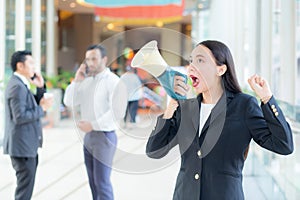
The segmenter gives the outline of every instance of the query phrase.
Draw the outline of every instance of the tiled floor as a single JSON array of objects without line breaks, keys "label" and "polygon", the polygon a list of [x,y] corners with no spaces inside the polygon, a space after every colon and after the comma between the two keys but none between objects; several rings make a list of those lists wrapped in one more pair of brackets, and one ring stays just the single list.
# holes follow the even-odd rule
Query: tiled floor
[{"label": "tiled floor", "polygon": [[[151,160],[145,156],[144,151],[147,138],[155,122],[155,118],[149,115],[141,119],[138,127],[130,127],[126,129],[121,128],[118,132],[118,152],[116,156],[114,169],[112,173],[112,181],[116,200],[167,200],[172,198],[173,191],[176,177],[179,166],[178,160],[176,156],[171,156],[169,160],[161,161]],[[44,145],[39,154],[39,163],[35,187],[32,200],[58,200],[62,199],[73,200],[81,200],[92,199],[89,188],[83,159],[81,134],[77,131],[72,120],[68,119],[62,121],[54,128],[44,130]],[[0,155],[0,200],[12,200],[15,186],[15,176],[8,156]],[[258,181],[259,178],[263,178],[264,176],[255,177],[251,175],[253,162],[252,161],[253,156],[250,154],[246,163],[244,177],[244,182],[245,198],[259,200],[269,199],[264,193],[262,187],[259,183],[265,181]],[[279,195],[276,199],[282,199]],[[175,151],[170,154],[176,155]]]}]

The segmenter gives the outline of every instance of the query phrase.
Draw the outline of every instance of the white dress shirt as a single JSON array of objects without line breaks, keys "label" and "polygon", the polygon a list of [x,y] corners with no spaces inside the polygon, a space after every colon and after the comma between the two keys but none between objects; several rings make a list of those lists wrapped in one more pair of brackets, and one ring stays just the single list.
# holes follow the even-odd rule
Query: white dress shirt
[{"label": "white dress shirt", "polygon": [[207,104],[201,103],[200,116],[199,131],[199,137],[202,131],[203,127],[205,124],[211,112],[211,111],[215,105],[216,104]]},{"label": "white dress shirt", "polygon": [[65,105],[73,109],[76,106],[80,106],[81,120],[88,121],[92,124],[93,130],[100,131],[111,131],[116,129],[116,122],[124,117],[125,111],[126,111],[127,101],[126,91],[123,84],[119,81],[119,77],[111,72],[108,67],[104,71],[98,74],[94,77],[86,77],[83,81],[79,82],[72,82],[67,88],[65,93],[64,100]]},{"label": "white dress shirt", "polygon": [[18,72],[14,72],[14,75],[20,78],[24,84],[25,84],[28,89],[30,89],[30,84],[27,78],[19,73]]}]

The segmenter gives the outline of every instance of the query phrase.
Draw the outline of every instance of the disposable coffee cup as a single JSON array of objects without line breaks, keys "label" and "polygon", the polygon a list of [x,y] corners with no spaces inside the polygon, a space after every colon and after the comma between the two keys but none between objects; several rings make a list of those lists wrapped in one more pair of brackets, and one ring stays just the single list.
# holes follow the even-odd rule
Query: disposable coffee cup
[{"label": "disposable coffee cup", "polygon": [[53,98],[53,94],[51,93],[44,93],[44,98],[46,99]]}]

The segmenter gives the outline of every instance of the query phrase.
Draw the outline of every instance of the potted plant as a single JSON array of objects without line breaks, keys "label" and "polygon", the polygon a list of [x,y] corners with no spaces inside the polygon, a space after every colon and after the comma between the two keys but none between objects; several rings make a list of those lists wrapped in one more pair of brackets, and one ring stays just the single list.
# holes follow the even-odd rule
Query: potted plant
[{"label": "potted plant", "polygon": [[47,92],[52,93],[54,97],[54,101],[53,105],[49,110],[47,116],[48,114],[49,122],[49,126],[52,126],[58,123],[62,117],[66,117],[67,113],[66,114],[66,109],[62,101],[65,89],[72,80],[74,76],[74,73],[62,70],[61,70],[59,74],[54,76],[50,76],[44,75],[47,89]]}]

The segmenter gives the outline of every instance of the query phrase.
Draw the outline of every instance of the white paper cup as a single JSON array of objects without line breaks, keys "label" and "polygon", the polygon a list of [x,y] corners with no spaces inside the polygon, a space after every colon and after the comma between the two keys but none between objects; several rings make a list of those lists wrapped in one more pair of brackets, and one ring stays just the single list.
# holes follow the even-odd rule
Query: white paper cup
[{"label": "white paper cup", "polygon": [[44,93],[44,98],[46,99],[53,98],[53,93]]}]

